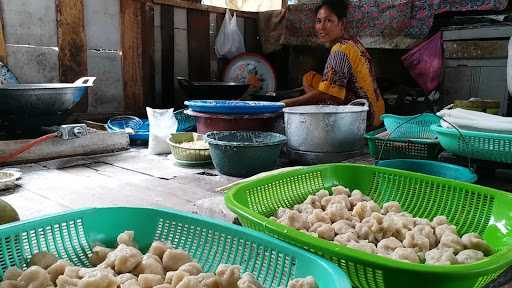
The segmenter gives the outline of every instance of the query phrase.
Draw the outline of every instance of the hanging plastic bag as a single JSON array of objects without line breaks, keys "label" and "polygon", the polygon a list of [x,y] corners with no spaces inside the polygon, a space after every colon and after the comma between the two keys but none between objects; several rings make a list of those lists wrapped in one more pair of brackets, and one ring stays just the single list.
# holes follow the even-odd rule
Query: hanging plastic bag
[{"label": "hanging plastic bag", "polygon": [[443,46],[442,33],[440,31],[429,39],[420,44],[404,55],[401,59],[405,67],[409,71],[411,75],[425,92],[429,93],[436,89],[440,84],[443,65]]},{"label": "hanging plastic bag", "polygon": [[167,138],[171,135],[169,134],[176,132],[177,126],[177,121],[174,116],[173,109],[154,109],[146,107],[150,129],[150,132],[148,146],[148,152],[151,154],[167,154],[171,153],[170,146],[167,142]]},{"label": "hanging plastic bag", "polygon": [[232,18],[228,9],[226,9],[226,14],[222,25],[219,31],[216,41],[215,46],[215,50],[218,58],[224,57],[229,59],[241,53],[245,52],[244,38],[238,28],[236,14],[235,12]]}]

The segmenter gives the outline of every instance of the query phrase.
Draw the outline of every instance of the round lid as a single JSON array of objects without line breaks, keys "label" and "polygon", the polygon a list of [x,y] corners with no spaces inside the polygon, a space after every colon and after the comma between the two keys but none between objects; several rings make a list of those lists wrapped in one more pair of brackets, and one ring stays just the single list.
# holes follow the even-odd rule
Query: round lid
[{"label": "round lid", "polygon": [[365,106],[351,106],[345,105],[347,106],[323,105],[308,105],[304,106],[289,107],[284,109],[284,113],[297,114],[326,114],[349,113],[354,113],[365,112],[369,110],[369,108]]}]

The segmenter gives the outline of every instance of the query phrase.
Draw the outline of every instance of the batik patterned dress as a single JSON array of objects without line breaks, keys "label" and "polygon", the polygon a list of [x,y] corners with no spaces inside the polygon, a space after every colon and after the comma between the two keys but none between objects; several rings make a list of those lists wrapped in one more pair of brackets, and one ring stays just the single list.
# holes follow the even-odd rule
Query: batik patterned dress
[{"label": "batik patterned dress", "polygon": [[343,100],[343,104],[347,104],[356,99],[366,99],[369,103],[368,126],[377,127],[382,123],[380,117],[384,112],[384,102],[377,85],[370,55],[359,41],[355,40],[339,40],[331,49],[327,62],[322,76],[313,72],[307,73],[304,77],[304,83],[322,92],[339,98]]}]

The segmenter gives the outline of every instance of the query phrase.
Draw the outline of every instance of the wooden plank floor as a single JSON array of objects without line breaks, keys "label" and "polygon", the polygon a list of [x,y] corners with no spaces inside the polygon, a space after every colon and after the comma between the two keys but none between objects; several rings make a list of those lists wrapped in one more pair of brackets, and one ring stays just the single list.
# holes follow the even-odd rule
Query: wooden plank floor
[{"label": "wooden plank floor", "polygon": [[23,174],[18,186],[14,189],[0,192],[0,198],[8,202],[16,208],[22,219],[26,219],[77,208],[115,206],[134,206],[164,208],[171,208],[188,211],[194,211],[194,203],[200,200],[223,196],[215,192],[215,188],[229,184],[239,179],[220,175],[213,167],[205,169],[189,168],[182,168],[175,165],[174,161],[164,156],[149,155],[143,150],[133,149],[129,151],[113,154],[88,157],[69,158],[12,167],[20,169]]},{"label": "wooden plank floor", "polygon": [[[148,155],[145,149],[133,149],[128,151],[118,153],[86,157],[69,158],[11,167],[21,170],[23,175],[16,188],[0,192],[0,198],[11,204],[19,213],[22,220],[78,208],[114,206],[132,206],[166,208],[202,213],[205,209],[198,209],[197,203],[209,202],[214,211],[214,216],[228,220],[233,216],[225,216],[226,209],[222,200],[223,194],[215,192],[215,188],[227,185],[239,179],[221,175],[212,167],[204,169],[190,168],[182,168],[175,165],[173,160],[163,156]],[[487,288],[512,288],[512,269],[508,270]],[[352,159],[346,162],[372,164],[373,162],[367,155]],[[501,186],[500,183],[492,183],[488,186]]]}]

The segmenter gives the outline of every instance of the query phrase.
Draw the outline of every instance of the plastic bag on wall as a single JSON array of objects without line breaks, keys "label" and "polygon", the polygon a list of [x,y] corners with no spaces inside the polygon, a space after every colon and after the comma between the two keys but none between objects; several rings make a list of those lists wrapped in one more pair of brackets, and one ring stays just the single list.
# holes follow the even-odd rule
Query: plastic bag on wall
[{"label": "plastic bag on wall", "polygon": [[436,89],[440,84],[443,65],[443,46],[442,33],[439,32],[419,45],[415,47],[402,57],[401,59],[405,67],[409,71],[411,75],[425,92],[429,93]]},{"label": "plastic bag on wall", "polygon": [[236,12],[232,18],[228,9],[227,8],[225,17],[218,34],[215,45],[215,50],[218,58],[224,57],[229,59],[241,53],[245,52],[244,38],[238,28],[236,14]]}]

